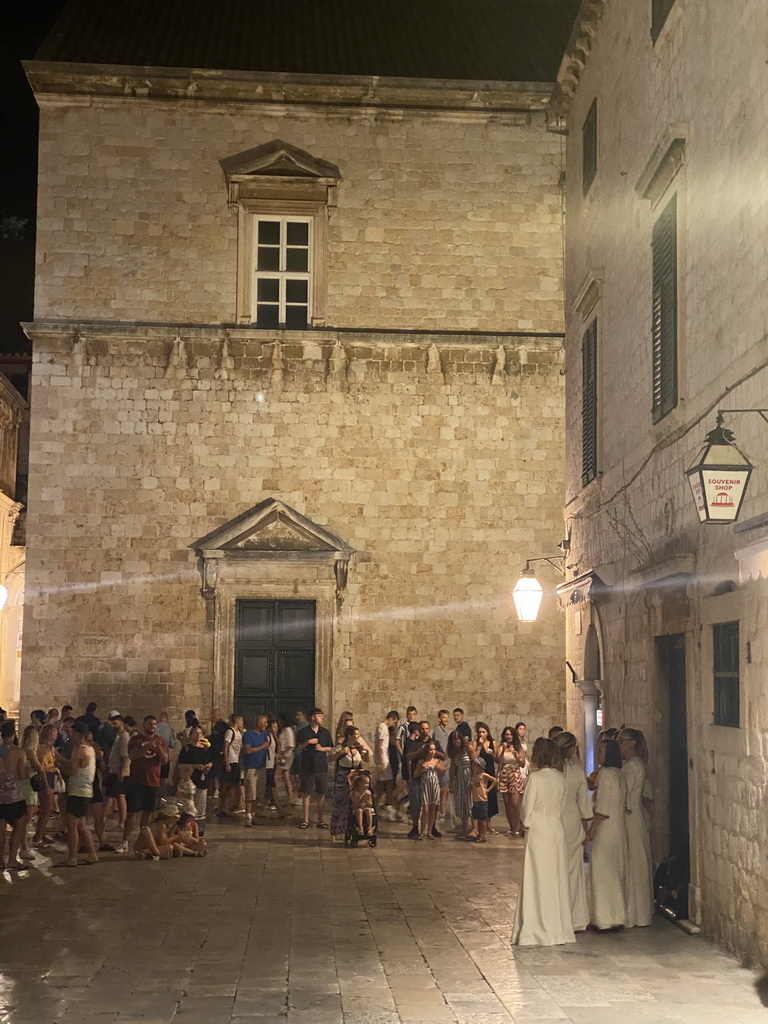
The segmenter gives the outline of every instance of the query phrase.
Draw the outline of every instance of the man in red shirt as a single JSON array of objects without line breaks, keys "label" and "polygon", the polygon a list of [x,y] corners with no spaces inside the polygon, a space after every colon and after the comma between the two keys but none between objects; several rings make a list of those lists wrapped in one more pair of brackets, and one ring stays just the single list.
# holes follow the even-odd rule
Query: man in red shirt
[{"label": "man in red shirt", "polygon": [[157,733],[157,718],[149,714],[143,721],[143,734],[136,733],[130,739],[128,745],[128,755],[130,762],[130,774],[126,788],[126,798],[127,812],[123,833],[123,840],[117,851],[124,853],[128,851],[128,842],[140,813],[142,827],[149,824],[150,818],[156,807],[161,778],[161,767],[169,761],[169,755],[165,742]]}]

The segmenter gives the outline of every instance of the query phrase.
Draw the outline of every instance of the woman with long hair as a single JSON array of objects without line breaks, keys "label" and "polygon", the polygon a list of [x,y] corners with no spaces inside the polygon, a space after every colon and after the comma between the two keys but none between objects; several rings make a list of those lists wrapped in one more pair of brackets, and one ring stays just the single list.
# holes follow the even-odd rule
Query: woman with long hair
[{"label": "woman with long hair", "polygon": [[38,794],[39,800],[37,824],[32,845],[43,848],[54,845],[46,838],[45,832],[48,821],[54,809],[54,789],[57,779],[62,779],[55,764],[55,746],[59,730],[54,724],[47,724],[41,730],[39,736],[39,744],[37,752],[38,759],[42,769],[42,777],[45,784]]},{"label": "woman with long hair", "polygon": [[563,820],[568,856],[568,870],[573,928],[575,932],[586,930],[589,921],[584,870],[584,843],[593,815],[585,773],[580,760],[577,738],[571,732],[564,731],[554,737],[564,761],[564,773],[567,795]]},{"label": "woman with long hair", "polygon": [[503,729],[496,759],[499,766],[498,787],[503,799],[509,830],[506,834],[512,838],[522,834],[520,823],[520,811],[526,781],[522,773],[527,760],[518,734],[513,727],[508,726]]},{"label": "woman with long hair", "polygon": [[645,927],[651,924],[653,916],[653,870],[651,856],[649,823],[646,802],[651,792],[647,769],[648,747],[642,731],[630,728],[623,728],[619,735],[619,745],[624,763],[622,771],[626,787],[625,822],[627,837],[626,914],[625,926],[630,927]]},{"label": "woman with long hair", "polygon": [[526,836],[523,875],[519,892],[511,943],[523,945],[555,945],[576,941],[572,923],[566,839],[562,821],[567,799],[567,793],[560,750],[554,741],[541,737],[534,742],[531,761],[533,770],[528,781],[523,801],[521,817]]},{"label": "woman with long hair", "polygon": [[528,744],[526,739],[527,727],[525,723],[520,721],[514,727],[520,741],[521,748],[525,757],[525,763],[522,769],[523,782],[526,783],[530,773],[530,763],[528,757]]},{"label": "woman with long hair", "polygon": [[362,744],[358,727],[347,724],[342,740],[328,757],[329,763],[335,763],[330,824],[330,840],[335,843],[337,837],[345,835],[349,824],[350,792],[349,779],[351,772],[361,769],[369,758],[369,752]]},{"label": "woman with long hair", "polygon": [[[489,726],[482,721],[476,723],[475,730],[474,755],[482,761],[486,773],[496,780],[497,770],[497,746],[491,734]],[[499,834],[493,826],[492,820],[499,812],[497,786],[493,786],[488,793],[488,816],[486,828],[488,834]]]},{"label": "woman with long hair", "polygon": [[279,759],[276,769],[276,780],[278,785],[282,782],[285,788],[288,807],[298,802],[298,797],[294,800],[294,792],[291,778],[296,746],[296,734],[286,713],[277,715],[280,729],[278,738],[279,754]]},{"label": "woman with long hair", "polygon": [[416,757],[413,769],[413,779],[420,779],[420,797],[421,803],[419,839],[427,839],[432,840],[439,837],[439,833],[435,835],[435,828],[437,812],[440,804],[440,778],[446,767],[444,762],[437,755],[437,743],[433,740],[429,740]]},{"label": "woman with long hair", "polygon": [[449,785],[455,816],[460,819],[461,824],[456,837],[463,840],[470,835],[471,810],[471,748],[465,736],[455,729],[448,737],[448,748],[446,752],[449,765]]},{"label": "woman with long hair", "polygon": [[34,811],[39,808],[39,799],[38,790],[43,780],[43,771],[38,757],[39,739],[40,730],[37,725],[31,724],[24,729],[20,746],[25,753],[29,775],[21,782],[21,788],[26,804],[27,822],[21,834],[21,847],[18,856],[23,860],[34,860],[34,854],[29,848],[27,826],[32,819]]},{"label": "woman with long hair", "polygon": [[335,731],[334,736],[335,742],[337,745],[343,742],[346,732],[347,726],[350,724],[354,724],[354,717],[352,712],[348,710],[341,712]]},{"label": "woman with long hair", "polygon": [[599,930],[615,929],[623,926],[626,918],[625,889],[626,842],[625,810],[626,789],[621,767],[622,761],[618,741],[611,739],[604,739],[597,743],[596,758],[600,768],[597,779],[593,821],[587,834],[591,844],[589,875],[587,888],[589,919],[592,925]]}]

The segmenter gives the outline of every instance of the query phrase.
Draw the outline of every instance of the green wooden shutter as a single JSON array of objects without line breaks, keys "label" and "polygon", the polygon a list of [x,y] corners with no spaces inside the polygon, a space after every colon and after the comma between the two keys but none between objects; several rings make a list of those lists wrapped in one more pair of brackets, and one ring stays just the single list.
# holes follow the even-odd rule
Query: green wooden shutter
[{"label": "green wooden shutter", "polygon": [[652,40],[655,42],[663,27],[670,11],[674,3],[674,0],[652,0],[652,19],[651,32]]},{"label": "green wooden shutter", "polygon": [[597,166],[597,112],[595,99],[593,101],[582,127],[582,156],[583,194],[586,195],[596,174]]},{"label": "green wooden shutter", "polygon": [[596,478],[598,469],[597,434],[598,419],[597,372],[597,322],[595,318],[589,326],[583,336],[582,345],[582,485],[585,486]]},{"label": "green wooden shutter", "polygon": [[678,396],[677,375],[677,220],[675,195],[654,225],[652,243],[652,288],[653,294],[652,313],[653,399],[652,403],[653,421],[658,422],[677,405]]}]

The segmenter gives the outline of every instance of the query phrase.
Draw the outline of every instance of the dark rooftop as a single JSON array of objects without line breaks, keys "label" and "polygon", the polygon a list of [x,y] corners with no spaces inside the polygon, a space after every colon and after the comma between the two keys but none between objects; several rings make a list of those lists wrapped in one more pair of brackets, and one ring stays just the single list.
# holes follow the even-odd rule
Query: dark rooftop
[{"label": "dark rooftop", "polygon": [[553,82],[579,6],[578,0],[70,0],[36,57],[39,61],[261,72],[519,82]]}]

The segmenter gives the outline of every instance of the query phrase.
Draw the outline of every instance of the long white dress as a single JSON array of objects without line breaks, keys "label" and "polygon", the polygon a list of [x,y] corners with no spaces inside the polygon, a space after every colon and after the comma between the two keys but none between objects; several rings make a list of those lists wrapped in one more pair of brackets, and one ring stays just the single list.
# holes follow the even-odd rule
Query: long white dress
[{"label": "long white dress", "polygon": [[575,932],[586,930],[589,923],[584,866],[584,832],[582,821],[590,820],[593,814],[587,786],[585,773],[580,762],[575,759],[565,761],[564,774],[567,794],[563,820],[568,856],[568,874],[573,928]]},{"label": "long white dress", "polygon": [[645,763],[640,757],[633,757],[624,763],[622,771],[626,787],[625,822],[627,837],[627,865],[625,885],[626,914],[625,927],[650,926],[653,916],[653,874],[648,823],[642,801],[643,795],[649,795],[649,786]]},{"label": "long white dress", "polygon": [[511,940],[513,944],[528,945],[555,945],[576,941],[572,925],[566,841],[562,820],[567,797],[565,780],[562,772],[552,768],[543,768],[529,775],[521,810],[521,822],[527,830],[522,881],[519,892]]},{"label": "long white dress", "polygon": [[626,916],[625,893],[626,837],[625,817],[626,789],[622,770],[614,767],[600,768],[594,807],[596,822],[596,832],[591,848],[588,888],[589,917],[592,924],[599,929],[615,928],[624,925]]}]

